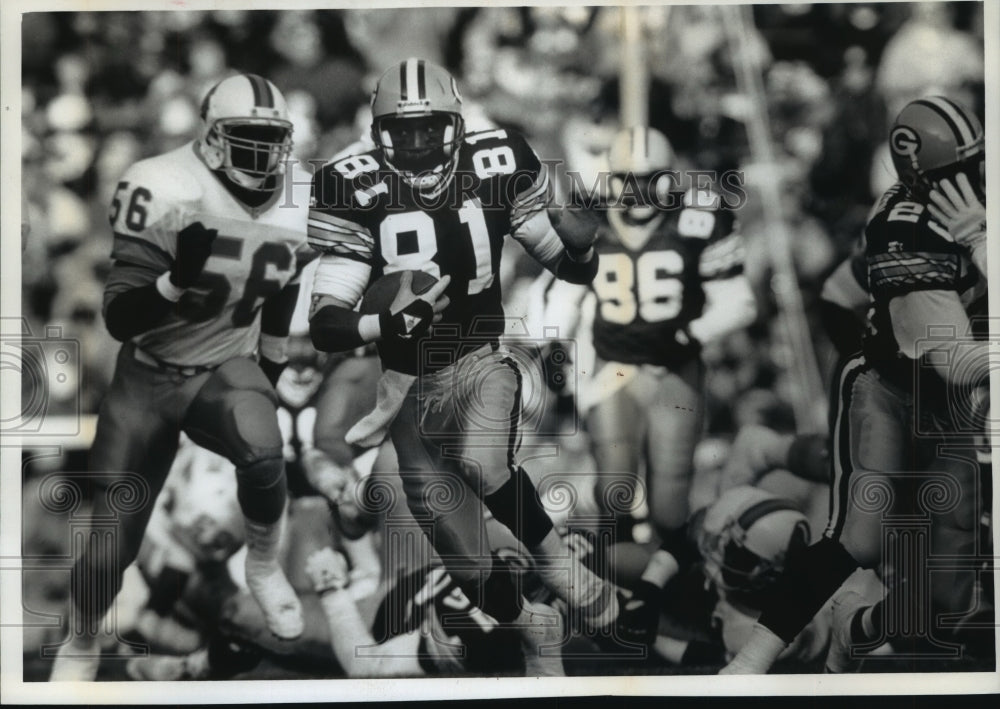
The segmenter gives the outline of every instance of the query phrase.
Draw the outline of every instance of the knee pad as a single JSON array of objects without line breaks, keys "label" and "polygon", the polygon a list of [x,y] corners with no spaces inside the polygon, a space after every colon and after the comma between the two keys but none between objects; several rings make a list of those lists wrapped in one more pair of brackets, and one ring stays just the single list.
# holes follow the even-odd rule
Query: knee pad
[{"label": "knee pad", "polygon": [[537,547],[553,528],[553,524],[541,501],[536,488],[523,468],[519,467],[512,472],[509,480],[496,491],[484,498],[484,502],[495,518],[510,529],[520,541],[530,548]]},{"label": "knee pad", "polygon": [[[272,388],[255,363],[245,359],[235,359],[224,363],[206,382],[195,398],[185,416],[184,428],[194,442],[226,457],[239,468],[262,458],[281,455],[283,440],[277,423],[276,397]],[[246,376],[245,381],[234,378],[240,373]]]},{"label": "knee pad", "polygon": [[231,461],[238,466],[244,466],[262,458],[281,457],[283,441],[277,423],[276,411],[272,402],[258,391],[235,390],[227,394],[225,410],[225,431],[232,434],[232,441],[236,447]]},{"label": "knee pad", "polygon": [[265,458],[237,468],[238,491],[237,496],[244,516],[253,521],[264,524],[272,524],[280,518],[286,501],[286,483],[283,460],[280,456]]}]

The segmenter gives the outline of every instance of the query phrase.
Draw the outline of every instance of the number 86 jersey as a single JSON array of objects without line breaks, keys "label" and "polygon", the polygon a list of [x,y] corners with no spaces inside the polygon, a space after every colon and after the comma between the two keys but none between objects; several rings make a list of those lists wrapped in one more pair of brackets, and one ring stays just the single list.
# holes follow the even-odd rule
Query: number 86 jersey
[{"label": "number 86 jersey", "polygon": [[183,366],[215,366],[235,357],[255,355],[260,334],[260,309],[265,299],[283,289],[313,254],[306,243],[310,176],[296,164],[289,175],[280,176],[277,188],[268,200],[255,209],[236,199],[198,157],[192,142],[170,152],[138,162],[123,175],[112,200],[109,217],[114,234],[113,265],[104,294],[105,307],[118,293],[153,282],[159,275],[171,269],[176,255],[178,231],[197,221],[218,232],[205,267],[194,286],[186,290],[173,311],[157,326],[133,338],[138,348],[167,363]]},{"label": "number 86 jersey", "polygon": [[743,272],[744,249],[742,236],[736,232],[734,214],[722,207],[719,197],[712,192],[685,194],[683,206],[662,210],[646,225],[634,225],[627,222],[621,210],[610,208],[604,212],[606,220],[599,229],[596,250],[600,254],[599,269],[591,287],[596,296],[593,335],[595,351],[602,360],[634,364],[674,365],[694,351],[678,341],[677,333],[700,316],[705,305],[703,282],[731,278]]}]

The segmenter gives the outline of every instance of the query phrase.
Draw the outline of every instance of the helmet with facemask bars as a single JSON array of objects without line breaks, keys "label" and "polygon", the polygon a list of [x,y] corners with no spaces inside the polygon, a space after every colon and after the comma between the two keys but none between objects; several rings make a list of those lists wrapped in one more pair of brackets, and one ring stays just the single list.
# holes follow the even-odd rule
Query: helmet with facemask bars
[{"label": "helmet with facemask bars", "polygon": [[223,172],[230,181],[244,189],[256,191],[272,191],[279,185],[274,177],[284,174],[286,162],[291,152],[293,126],[289,119],[285,98],[273,83],[255,74],[242,74],[225,79],[210,90],[204,99],[201,107],[202,129],[198,145],[200,155],[210,169]]},{"label": "helmet with facemask bars", "polygon": [[660,131],[644,126],[623,129],[615,135],[608,152],[609,184],[609,206],[620,210],[625,223],[631,225],[642,225],[651,221],[658,214],[658,208],[668,204],[668,193],[675,176],[668,172],[675,159],[674,152],[668,140]]},{"label": "helmet with facemask bars", "polygon": [[429,196],[441,193],[447,186],[455,170],[460,147],[464,137],[464,121],[461,113],[462,99],[455,80],[444,68],[421,59],[410,58],[384,72],[379,79],[371,100],[372,118],[371,136],[374,142],[382,151],[387,164],[413,188]]},{"label": "helmet with facemask bars", "polygon": [[797,553],[807,546],[810,540],[810,528],[804,515],[791,501],[752,486],[737,486],[726,491],[712,505],[696,514],[696,522],[692,524],[697,543],[705,562],[704,570],[707,578],[730,597],[752,598],[766,592],[783,568],[789,555]]}]

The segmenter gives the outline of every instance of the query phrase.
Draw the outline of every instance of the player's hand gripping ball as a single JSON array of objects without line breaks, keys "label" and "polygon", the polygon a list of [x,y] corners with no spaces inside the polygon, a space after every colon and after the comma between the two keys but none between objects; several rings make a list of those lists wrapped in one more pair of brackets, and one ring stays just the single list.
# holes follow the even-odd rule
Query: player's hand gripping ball
[{"label": "player's hand gripping ball", "polygon": [[407,270],[386,274],[370,286],[363,298],[360,308],[361,315],[378,315],[382,337],[413,338],[426,333],[432,323],[440,320],[441,314],[450,302],[444,292],[450,282],[450,275],[439,280],[423,271]]}]

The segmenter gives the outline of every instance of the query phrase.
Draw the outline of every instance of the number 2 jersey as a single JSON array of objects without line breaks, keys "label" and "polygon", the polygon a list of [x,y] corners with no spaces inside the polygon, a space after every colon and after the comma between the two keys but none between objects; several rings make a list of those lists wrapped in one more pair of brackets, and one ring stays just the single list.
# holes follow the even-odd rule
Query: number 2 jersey
[{"label": "number 2 jersey", "polygon": [[260,333],[259,311],[265,299],[283,289],[313,254],[306,244],[310,175],[296,165],[288,175],[278,177],[279,185],[272,197],[256,209],[242,203],[228,191],[222,182],[198,157],[193,141],[170,152],[135,163],[119,181],[109,216],[114,235],[112,255],[113,265],[105,291],[105,307],[120,292],[149,284],[172,267],[176,254],[178,232],[195,221],[219,232],[198,282],[187,290],[162,323],[132,339],[139,348],[161,361],[184,366],[215,366],[237,356],[251,356],[256,352]]},{"label": "number 2 jersey", "polygon": [[646,226],[634,226],[626,223],[618,210],[609,208],[603,212],[605,219],[599,230],[596,248],[600,258],[598,271],[591,287],[597,298],[593,329],[593,346],[602,360],[634,364],[675,365],[692,351],[677,342],[677,332],[701,315],[705,304],[704,283],[711,280],[732,278],[743,273],[744,257],[743,237],[736,231],[734,214],[723,206],[720,198],[712,192],[686,194],[682,207],[662,211]]},{"label": "number 2 jersey", "polygon": [[[551,267],[562,254],[562,243],[550,228],[543,233],[533,233],[528,223],[548,206],[549,197],[548,178],[538,158],[520,135],[504,129],[467,134],[458,151],[456,170],[444,192],[433,199],[415,191],[390,168],[379,148],[331,162],[316,173],[309,225],[309,243],[323,254],[314,284],[314,295],[334,294],[324,276],[326,266],[347,259],[361,266],[351,271],[365,282],[354,291],[361,292],[382,275],[403,270],[422,270],[437,278],[452,277],[446,293],[451,302],[439,322],[425,338],[444,343],[467,341],[470,348],[498,338],[504,331],[499,272],[502,248],[508,233],[520,241],[536,259]],[[421,351],[417,340],[379,344],[379,352],[385,367],[409,373],[434,371],[451,362],[417,362]]]},{"label": "number 2 jersey", "polygon": [[[886,379],[905,391],[918,389],[922,400],[934,404],[946,403],[946,383],[929,363],[915,360],[902,352],[894,334],[889,305],[893,298],[921,290],[955,291],[970,316],[985,304],[986,278],[974,265],[967,249],[954,241],[943,226],[933,220],[925,205],[914,201],[900,183],[887,190],[874,210],[865,229],[866,249],[872,304],[863,350],[867,361]],[[956,332],[958,338],[967,337],[970,333]],[[928,325],[949,325],[929,321]]]}]

